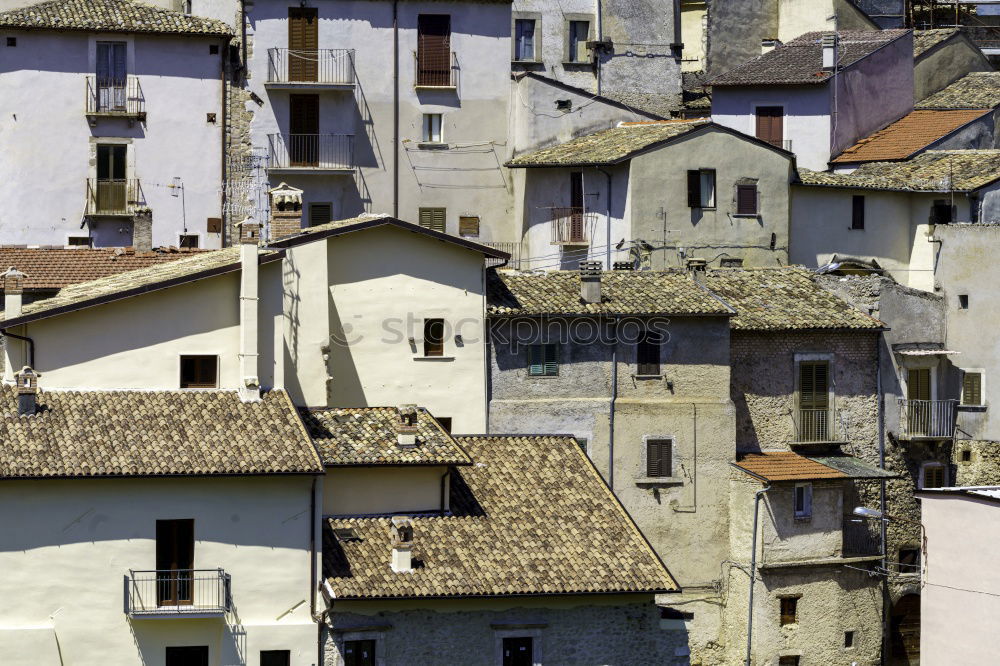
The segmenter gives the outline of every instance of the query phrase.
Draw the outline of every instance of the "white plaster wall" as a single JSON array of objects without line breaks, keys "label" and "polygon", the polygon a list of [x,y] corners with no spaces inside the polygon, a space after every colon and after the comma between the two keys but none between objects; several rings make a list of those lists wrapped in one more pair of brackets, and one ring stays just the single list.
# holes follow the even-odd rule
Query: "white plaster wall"
[{"label": "white plaster wall", "polygon": [[[0,641],[20,647],[4,655],[4,663],[19,666],[60,666],[66,664],[105,666],[162,666],[166,645],[209,645],[211,666],[239,663],[258,666],[260,649],[290,649],[294,666],[309,666],[316,660],[316,628],[309,614],[310,569],[310,476],[277,477],[5,481],[0,486],[0,500],[5,508],[0,517],[0,527],[5,535],[0,548],[0,594],[10,602],[0,606]],[[193,518],[195,522],[195,568],[223,568],[231,577],[235,610],[224,619],[158,619],[128,620],[123,612],[124,576],[131,570],[155,569],[155,520]]]},{"label": "white plaster wall", "polygon": [[442,510],[442,478],[448,468],[444,466],[408,466],[390,465],[371,467],[331,467],[327,469],[324,486],[323,515],[356,515],[402,513],[423,513]]},{"label": "white plaster wall", "polygon": [[809,560],[838,557],[842,554],[843,494],[840,483],[824,484],[815,481],[812,485],[812,515],[807,518],[795,518],[794,513],[794,483],[774,485],[761,504],[763,548],[760,561],[761,565],[783,562]]},{"label": "white plaster wall", "polygon": [[[565,64],[566,20],[565,15],[579,16],[580,20],[590,20],[592,33],[596,39],[597,4],[592,0],[568,0],[555,4],[548,0],[520,0],[512,5],[512,13],[540,14],[540,20],[536,22],[536,59],[541,63],[537,68],[540,73],[557,80],[591,92],[596,92],[597,80],[593,67],[588,64]],[[537,66],[514,64],[514,70],[523,69],[535,70]],[[510,31],[513,35],[513,21]],[[538,54],[539,39],[541,48]]]},{"label": "white plaster wall", "polygon": [[[0,86],[5,92],[0,102],[0,148],[6,157],[0,165],[0,197],[6,203],[0,214],[0,235],[5,243],[65,245],[68,235],[87,235],[82,225],[86,199],[86,179],[96,174],[90,145],[102,137],[129,142],[129,177],[140,178],[146,203],[153,209],[153,245],[176,245],[183,230],[201,234],[201,247],[220,247],[220,234],[206,234],[206,218],[221,216],[222,103],[221,66],[224,48],[216,55],[209,54],[209,44],[223,45],[221,38],[181,37],[0,30],[0,38],[17,37],[17,47],[0,46]],[[92,128],[85,117],[86,76],[94,72],[96,41],[100,39],[128,41],[128,72],[137,76],[145,98],[148,122],[129,124],[125,119],[103,118]],[[130,220],[120,224],[127,232],[110,236],[111,243],[131,244]],[[184,186],[184,197],[171,187],[177,177]],[[207,113],[216,113],[216,123],[207,122]]]},{"label": "white plaster wall", "polygon": [[759,87],[718,86],[713,88],[712,109],[712,121],[752,136],[756,135],[755,109],[759,106],[781,106],[785,107],[784,128],[784,139],[792,142],[791,149],[796,155],[798,166],[816,170],[825,170],[831,155],[831,105],[828,86],[823,84],[801,86]]},{"label": "white plaster wall", "polygon": [[996,515],[1000,508],[996,503],[959,497],[925,496],[921,498],[921,521],[925,526],[927,538],[921,594],[921,610],[920,655],[924,663],[987,663],[995,658],[995,619],[1000,616],[1000,573],[992,563],[995,545],[1000,539],[1000,521]]}]

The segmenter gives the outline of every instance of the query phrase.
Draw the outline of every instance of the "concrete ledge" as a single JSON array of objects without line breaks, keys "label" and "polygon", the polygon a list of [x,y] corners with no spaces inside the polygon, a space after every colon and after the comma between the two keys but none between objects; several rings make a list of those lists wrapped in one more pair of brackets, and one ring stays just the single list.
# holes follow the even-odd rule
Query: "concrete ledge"
[{"label": "concrete ledge", "polygon": [[811,560],[796,560],[784,562],[762,564],[757,567],[762,571],[770,571],[793,568],[833,566],[871,562],[880,562],[882,558],[880,554],[870,556],[843,558],[826,558]]}]

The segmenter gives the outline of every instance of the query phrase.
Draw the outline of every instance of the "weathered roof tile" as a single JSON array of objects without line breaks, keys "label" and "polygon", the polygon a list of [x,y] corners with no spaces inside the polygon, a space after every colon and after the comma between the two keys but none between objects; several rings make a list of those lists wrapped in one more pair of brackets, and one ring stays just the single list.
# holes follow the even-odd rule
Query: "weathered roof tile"
[{"label": "weathered roof tile", "polygon": [[987,150],[932,150],[921,153],[905,161],[895,162],[867,162],[849,174],[812,171],[804,168],[799,168],[799,182],[804,185],[857,189],[901,191],[948,192],[954,191],[963,192],[973,191],[1000,179],[1000,150],[991,149]]},{"label": "weathered roof tile", "polygon": [[943,89],[930,95],[915,105],[916,109],[994,109],[1000,105],[1000,72],[990,71],[986,72],[974,72],[967,74]]},{"label": "weathered roof tile", "polygon": [[0,27],[29,29],[81,30],[98,32],[180,34],[214,36],[229,36],[232,31],[228,25],[218,20],[189,15],[130,0],[50,0],[50,1],[0,13]]}]

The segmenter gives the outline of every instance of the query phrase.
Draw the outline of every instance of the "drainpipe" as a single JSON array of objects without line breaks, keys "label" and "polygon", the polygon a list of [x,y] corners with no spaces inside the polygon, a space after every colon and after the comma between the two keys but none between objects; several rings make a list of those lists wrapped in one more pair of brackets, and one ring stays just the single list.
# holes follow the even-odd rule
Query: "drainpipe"
[{"label": "drainpipe", "polygon": [[221,114],[221,152],[220,159],[222,191],[220,217],[223,221],[223,231],[220,245],[225,246],[226,207],[227,199],[227,143],[228,121],[227,86],[227,69],[226,65],[229,52],[229,39],[223,41],[220,50]]},{"label": "drainpipe", "polygon": [[[882,380],[882,343],[884,339],[884,333],[877,339],[876,356],[876,372],[878,428],[879,462],[879,469],[885,470],[885,410]],[[885,664],[889,646],[888,639],[889,617],[889,596],[888,576],[882,576],[883,607],[882,612],[882,645],[880,663]],[[887,571],[887,522],[883,520],[880,523],[881,550],[882,560],[881,564],[883,571]],[[884,516],[887,510],[886,501],[886,494],[887,484],[884,477],[880,481],[880,510]]]},{"label": "drainpipe", "polygon": [[613,333],[612,337],[611,382],[611,395],[609,407],[609,454],[608,485],[612,492],[614,492],[614,448],[615,426],[615,411],[617,394],[618,378],[617,353],[618,342],[617,337],[619,319],[616,316],[612,321],[612,329]]},{"label": "drainpipe", "polygon": [[612,185],[613,183],[611,174],[600,167],[596,167],[596,170],[604,174],[607,179],[607,192],[606,215],[606,263],[605,270],[612,270],[612,266],[611,255],[612,251],[611,236],[611,218],[610,214],[612,195]]},{"label": "drainpipe", "polygon": [[745,666],[751,666],[752,640],[753,610],[754,595],[757,567],[756,569],[759,503],[764,493],[771,489],[769,484],[755,493],[754,504],[754,513],[752,543],[752,550],[750,568],[750,582],[748,608],[747,639]]},{"label": "drainpipe", "polygon": [[398,219],[399,215],[399,44],[398,21],[398,0],[393,0],[393,7],[393,217]]},{"label": "drainpipe", "polygon": [[[34,342],[30,337],[18,335],[6,330],[3,331],[3,336],[13,338],[24,342],[27,344],[28,356],[28,364],[31,368],[35,369],[35,349]],[[12,368],[13,372],[17,372],[19,368],[14,368],[12,363]]]},{"label": "drainpipe", "polygon": [[[602,65],[599,52],[595,49],[594,57],[595,61],[596,87],[596,95],[602,95],[602,73],[601,71]],[[600,43],[603,42],[603,28],[602,5],[602,0],[596,0],[597,41]]]}]

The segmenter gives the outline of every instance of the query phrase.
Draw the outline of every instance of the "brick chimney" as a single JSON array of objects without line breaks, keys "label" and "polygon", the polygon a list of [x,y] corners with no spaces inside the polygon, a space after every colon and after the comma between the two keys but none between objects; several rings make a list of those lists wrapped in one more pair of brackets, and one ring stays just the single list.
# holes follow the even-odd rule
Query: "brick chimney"
[{"label": "brick chimney", "polygon": [[581,283],[581,300],[585,303],[600,303],[602,296],[601,278],[602,276],[602,263],[599,261],[581,261],[579,264]]},{"label": "brick chimney", "polygon": [[396,424],[397,442],[400,448],[410,448],[415,447],[417,443],[418,423],[418,411],[416,405],[409,404],[401,405],[397,408],[397,419]]},{"label": "brick chimney", "polygon": [[268,191],[270,202],[270,211],[271,217],[269,238],[273,240],[299,233],[302,228],[302,198],[303,190],[288,185],[283,182],[276,187]]},{"label": "brick chimney", "polygon": [[822,66],[824,70],[831,71],[835,70],[838,60],[838,35],[834,33],[823,34],[821,39],[822,55]]},{"label": "brick chimney", "polygon": [[153,216],[151,208],[142,208],[135,212],[133,220],[133,235],[132,244],[136,252],[152,252],[152,220]]},{"label": "brick chimney", "polygon": [[38,378],[41,376],[28,366],[24,366],[20,372],[15,375],[17,389],[18,407],[18,414],[21,416],[30,416],[35,414],[37,408]]},{"label": "brick chimney", "polygon": [[241,400],[245,402],[260,401],[260,388],[258,362],[258,285],[259,264],[258,260],[259,234],[259,226],[251,217],[236,225],[239,236],[241,270],[240,307],[240,384],[238,388]]},{"label": "brick chimney", "polygon": [[404,516],[393,516],[391,520],[390,534],[392,547],[391,556],[391,568],[394,573],[407,573],[413,571],[412,563],[413,529],[411,518]]}]

